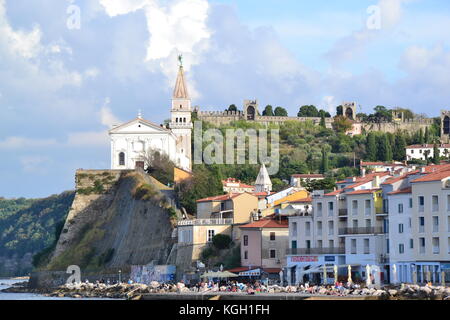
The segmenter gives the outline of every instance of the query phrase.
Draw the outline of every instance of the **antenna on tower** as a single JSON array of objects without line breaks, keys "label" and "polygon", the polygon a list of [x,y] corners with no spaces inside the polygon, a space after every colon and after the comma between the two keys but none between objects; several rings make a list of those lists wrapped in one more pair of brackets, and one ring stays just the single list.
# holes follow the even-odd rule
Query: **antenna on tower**
[{"label": "antenna on tower", "polygon": [[138,118],[141,119],[142,119],[142,112],[140,108],[138,111]]}]

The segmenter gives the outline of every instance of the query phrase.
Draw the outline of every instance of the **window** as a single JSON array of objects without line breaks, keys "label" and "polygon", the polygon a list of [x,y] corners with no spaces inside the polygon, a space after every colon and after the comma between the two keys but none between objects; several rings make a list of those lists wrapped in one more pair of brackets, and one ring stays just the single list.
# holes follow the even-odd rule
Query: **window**
[{"label": "window", "polygon": [[119,153],[119,164],[120,166],[124,166],[125,164],[125,154],[126,153],[123,152]]},{"label": "window", "polygon": [[356,239],[351,239],[351,254],[356,254],[357,252],[356,243]]},{"label": "window", "polygon": [[306,248],[309,249],[311,248],[311,240],[306,240]]},{"label": "window", "polygon": [[450,231],[450,216],[448,216],[447,219],[447,225],[448,223],[447,229],[449,233]]},{"label": "window", "polygon": [[364,254],[369,254],[370,252],[370,240],[368,239],[364,239]]},{"label": "window", "polygon": [[329,216],[333,216],[334,208],[334,203],[332,202],[328,202]]},{"label": "window", "polygon": [[398,213],[401,214],[403,213],[403,204],[398,204]]},{"label": "window", "polygon": [[271,259],[275,259],[276,257],[276,250],[275,249],[271,249],[270,252],[270,257]]},{"label": "window", "polygon": [[448,239],[448,253],[450,253],[450,236]]},{"label": "window", "polygon": [[399,224],[398,226],[398,230],[399,234],[402,234],[404,231],[404,225],[403,224]]},{"label": "window", "polygon": [[292,225],[292,237],[297,237],[297,222],[293,222]]},{"label": "window", "polygon": [[329,221],[328,224],[328,235],[333,236],[334,234],[334,221]]},{"label": "window", "polygon": [[306,236],[311,236],[311,222],[306,222],[305,226],[306,232]]},{"label": "window", "polygon": [[215,230],[208,230],[207,235],[207,242],[212,242],[213,237],[214,239],[215,234]]},{"label": "window", "polygon": [[411,198],[409,198],[409,208],[412,208],[413,206],[413,199]]},{"label": "window", "polygon": [[248,246],[248,235],[244,235],[243,240],[243,244],[244,246]]},{"label": "window", "polygon": [[439,237],[438,239],[437,237],[432,239],[433,250],[433,254],[439,254],[440,252],[440,248]]},{"label": "window", "polygon": [[353,228],[358,228],[358,220],[354,220],[352,221],[353,225]]},{"label": "window", "polygon": [[357,200],[353,200],[352,203],[352,213],[353,215],[357,215],[358,214],[357,209],[358,211],[358,202]]},{"label": "window", "polygon": [[425,238],[419,238],[419,252],[422,254],[426,253],[425,252],[425,247],[426,243],[425,242]]},{"label": "window", "polygon": [[372,227],[371,220],[372,219],[366,219],[365,224],[366,228],[371,228]]},{"label": "window", "polygon": [[450,195],[447,195],[447,211],[450,211]]},{"label": "window", "polygon": [[413,249],[414,247],[414,240],[412,239],[411,238],[409,242],[410,244],[410,249]]},{"label": "window", "polygon": [[410,218],[408,220],[410,230],[412,227],[412,218]]},{"label": "window", "polygon": [[275,232],[270,232],[270,241],[275,241]]},{"label": "window", "polygon": [[423,196],[419,196],[418,198],[419,212],[424,212],[424,198]]},{"label": "window", "polygon": [[433,232],[435,233],[439,232],[439,218],[438,216],[434,216],[433,219]]},{"label": "window", "polygon": [[366,215],[370,215],[371,213],[371,200],[365,200],[365,213]]},{"label": "window", "polygon": [[247,260],[248,258],[248,251],[245,251],[244,254],[244,259]]},{"label": "window", "polygon": [[322,235],[322,222],[318,221],[320,222],[317,222],[317,235],[320,236]]},{"label": "window", "polygon": [[318,248],[322,248],[323,246],[323,241],[322,240],[318,240],[317,242],[317,246]]},{"label": "window", "polygon": [[404,249],[404,244],[399,244],[399,254],[404,254],[405,248]]},{"label": "window", "polygon": [[423,217],[419,217],[419,233],[424,233],[425,231],[425,218]]},{"label": "window", "polygon": [[297,249],[297,241],[295,240],[294,239],[291,243],[291,248],[293,249]]},{"label": "window", "polygon": [[317,215],[318,217],[322,216],[322,204],[320,201],[317,205],[317,212],[318,210]]},{"label": "window", "polygon": [[390,244],[389,239],[386,239],[386,253],[389,254],[390,252]]},{"label": "window", "polygon": [[389,203],[388,199],[383,199],[383,213],[388,213],[389,211]]},{"label": "window", "polygon": [[439,202],[438,198],[439,199],[437,195],[433,195],[435,196],[432,196],[432,211],[435,212],[439,211]]},{"label": "window", "polygon": [[329,248],[334,248],[334,240],[329,240]]}]

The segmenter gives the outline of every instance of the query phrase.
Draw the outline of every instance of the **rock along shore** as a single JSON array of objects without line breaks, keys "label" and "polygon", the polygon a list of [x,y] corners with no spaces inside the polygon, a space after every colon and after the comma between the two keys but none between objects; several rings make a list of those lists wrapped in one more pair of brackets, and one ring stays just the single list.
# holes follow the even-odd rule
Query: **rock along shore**
[{"label": "rock along shore", "polygon": [[[183,283],[173,284],[161,284],[157,282],[153,282],[149,285],[141,284],[114,284],[114,285],[86,283],[68,284],[52,289],[30,289],[23,283],[3,290],[3,292],[16,293],[31,293],[42,294],[46,296],[53,297],[90,298],[104,298],[134,300],[139,300],[154,295],[163,301],[165,297],[173,299],[178,296],[180,300],[192,300],[196,295],[229,296],[235,295],[236,301],[238,296],[243,298],[248,295],[246,286],[239,289],[235,292],[229,292],[228,287],[192,289],[185,287]],[[395,288],[393,287],[380,289],[370,288],[356,288],[339,290],[333,287],[314,286],[308,287],[301,286],[297,287],[292,286],[284,287],[276,286],[262,286],[255,293],[255,297],[259,296],[272,297],[275,299],[279,295],[302,297],[325,297],[332,299],[371,297],[379,299],[392,300],[450,300],[450,287],[434,286],[404,285]]]}]

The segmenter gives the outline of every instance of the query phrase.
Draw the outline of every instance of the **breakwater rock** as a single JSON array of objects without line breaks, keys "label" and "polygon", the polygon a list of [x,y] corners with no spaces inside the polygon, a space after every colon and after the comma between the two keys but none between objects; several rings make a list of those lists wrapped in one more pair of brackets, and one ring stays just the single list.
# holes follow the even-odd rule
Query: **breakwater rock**
[{"label": "breakwater rock", "polygon": [[[194,294],[217,293],[218,296],[222,293],[233,294],[257,294],[261,293],[274,295],[275,298],[277,294],[291,295],[318,296],[353,297],[357,298],[362,296],[375,297],[379,299],[394,300],[450,300],[450,287],[434,286],[403,285],[400,287],[392,287],[379,289],[373,288],[348,288],[329,286],[290,286],[284,287],[275,285],[269,286],[248,287],[243,284],[236,286],[217,286],[212,287],[204,286],[188,288],[183,283],[173,284],[166,284],[153,282],[149,285],[141,284],[118,284],[110,285],[99,283],[87,283],[67,284],[54,289],[40,289],[30,290],[34,293],[39,293],[47,296],[54,297],[89,298],[111,298],[116,299],[139,300],[145,295],[158,294],[158,295],[171,294],[180,294],[180,300],[183,294]],[[31,292],[25,287],[14,287],[4,290],[8,292]]]}]

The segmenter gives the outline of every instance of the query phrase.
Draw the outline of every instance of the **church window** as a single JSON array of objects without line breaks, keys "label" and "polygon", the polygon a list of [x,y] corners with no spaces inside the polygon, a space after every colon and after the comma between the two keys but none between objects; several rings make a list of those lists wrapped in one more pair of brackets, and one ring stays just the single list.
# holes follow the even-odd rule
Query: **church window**
[{"label": "church window", "polygon": [[178,118],[176,118],[176,123],[178,123]]},{"label": "church window", "polygon": [[125,164],[125,154],[126,153],[123,152],[119,153],[119,164],[120,166],[124,166]]},{"label": "church window", "polygon": [[182,105],[180,103],[180,109],[182,109]]},{"label": "church window", "polygon": [[186,123],[186,118],[183,118],[183,122]]}]

